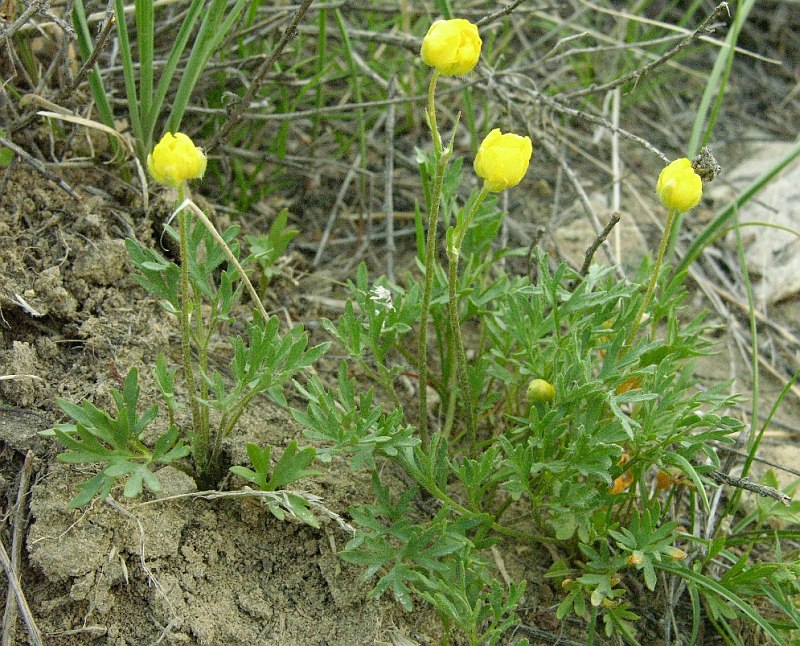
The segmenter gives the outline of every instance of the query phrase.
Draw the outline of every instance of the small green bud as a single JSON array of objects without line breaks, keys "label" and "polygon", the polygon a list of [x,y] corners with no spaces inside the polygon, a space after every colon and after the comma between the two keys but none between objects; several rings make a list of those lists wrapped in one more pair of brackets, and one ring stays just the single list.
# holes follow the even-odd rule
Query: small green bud
[{"label": "small green bud", "polygon": [[553,385],[544,379],[533,379],[530,383],[527,389],[527,394],[528,400],[532,403],[545,403],[552,402],[555,397],[555,389]]},{"label": "small green bud", "polygon": [[683,550],[673,546],[669,546],[666,551],[667,555],[673,560],[683,560],[687,558],[687,553]]}]

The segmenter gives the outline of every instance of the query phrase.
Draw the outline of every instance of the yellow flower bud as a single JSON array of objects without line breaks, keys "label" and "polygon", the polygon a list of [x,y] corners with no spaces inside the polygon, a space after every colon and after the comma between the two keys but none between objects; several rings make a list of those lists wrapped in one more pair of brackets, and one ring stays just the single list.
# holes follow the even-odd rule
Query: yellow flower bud
[{"label": "yellow flower bud", "polygon": [[474,168],[477,175],[483,179],[485,188],[491,192],[498,192],[517,185],[526,174],[532,154],[532,143],[528,136],[523,137],[512,133],[502,134],[499,129],[494,129],[486,137],[481,144],[474,161]]},{"label": "yellow flower bud", "polygon": [[628,557],[626,560],[627,565],[632,566],[638,566],[643,564],[644,560],[644,553],[638,550],[634,550]]},{"label": "yellow flower bud", "polygon": [[683,560],[687,558],[687,553],[683,550],[674,546],[670,546],[666,551],[668,556],[673,560]]},{"label": "yellow flower bud", "polygon": [[686,158],[681,158],[672,162],[661,171],[657,183],[656,190],[665,207],[683,212],[688,211],[696,206],[702,197],[702,180],[692,167],[692,162]]},{"label": "yellow flower bud", "polygon": [[555,389],[553,385],[544,379],[534,379],[528,384],[527,393],[528,400],[532,403],[548,403],[553,401],[555,397]]},{"label": "yellow flower bud", "polygon": [[438,20],[432,24],[423,40],[421,51],[421,57],[426,64],[437,69],[441,75],[453,76],[466,74],[474,68],[479,59],[482,43],[477,26],[464,19]]},{"label": "yellow flower bud", "polygon": [[151,175],[157,182],[172,186],[177,186],[188,180],[202,177],[206,169],[207,159],[201,148],[195,146],[191,139],[186,135],[180,132],[175,134],[167,132],[147,157],[147,165]]}]

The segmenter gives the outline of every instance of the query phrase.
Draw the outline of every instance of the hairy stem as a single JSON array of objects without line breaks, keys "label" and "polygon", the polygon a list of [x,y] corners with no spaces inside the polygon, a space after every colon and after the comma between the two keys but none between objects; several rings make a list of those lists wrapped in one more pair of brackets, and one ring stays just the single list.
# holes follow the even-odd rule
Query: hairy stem
[{"label": "hairy stem", "polygon": [[427,332],[435,258],[436,235],[439,216],[439,210],[444,172],[450,155],[443,155],[441,138],[436,125],[435,100],[435,90],[439,72],[434,70],[429,87],[427,115],[433,139],[436,163],[436,171],[434,185],[431,194],[428,217],[428,227],[425,257],[425,281],[421,308],[417,363],[419,378],[419,432],[422,443],[425,448],[429,447],[430,439],[427,423]]},{"label": "hairy stem", "polygon": [[[190,295],[189,274],[189,255],[187,239],[187,224],[185,211],[182,207],[178,213],[181,272],[181,309],[180,313],[181,343],[185,379],[191,406],[193,430],[192,437],[192,452],[197,473],[202,477],[207,469],[209,444],[208,427],[203,425],[203,418],[198,401],[190,341],[192,334],[189,311],[192,304]],[[180,184],[179,189],[179,203],[184,201],[184,184]]]},{"label": "hairy stem", "polygon": [[467,424],[467,432],[471,442],[475,442],[477,434],[477,429],[471,390],[468,376],[466,356],[460,329],[460,321],[457,290],[458,282],[458,264],[462,244],[467,231],[479,207],[488,194],[488,190],[484,187],[474,202],[469,212],[463,220],[457,224],[447,251],[449,264],[448,269],[448,290],[449,294],[448,307],[450,331],[449,342],[451,356],[455,356],[456,371],[464,406]]},{"label": "hairy stem", "polygon": [[631,343],[640,326],[641,320],[653,297],[671,234],[671,230],[678,213],[677,209],[670,209],[660,245],[655,265],[652,271],[649,283],[645,295],[634,319],[633,325],[626,340],[626,346]]}]

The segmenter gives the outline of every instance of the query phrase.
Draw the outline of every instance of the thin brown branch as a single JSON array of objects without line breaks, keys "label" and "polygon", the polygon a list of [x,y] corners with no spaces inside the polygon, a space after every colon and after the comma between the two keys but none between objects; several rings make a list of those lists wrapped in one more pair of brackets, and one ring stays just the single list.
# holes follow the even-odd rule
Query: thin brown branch
[{"label": "thin brown branch", "polygon": [[4,146],[10,149],[21,159],[30,165],[47,179],[54,183],[76,200],[82,202],[83,198],[68,184],[62,179],[50,171],[30,155],[23,149],[11,141],[3,137],[0,137],[0,145]]},{"label": "thin brown branch", "polygon": [[49,5],[45,0],[34,0],[7,29],[0,30],[0,43],[10,40],[13,35],[23,26],[24,26],[33,15],[42,11]]},{"label": "thin brown branch", "polygon": [[509,5],[482,18],[475,23],[479,28],[485,25],[493,22],[513,12],[525,0],[516,0]]},{"label": "thin brown branch", "polygon": [[701,36],[714,31],[709,26],[724,12],[730,13],[727,2],[721,2],[714,10],[692,33],[664,54],[644,66],[607,83],[599,85],[592,84],[586,88],[558,96],[562,99],[572,99],[590,94],[601,93],[622,85],[632,80],[637,81],[652,70],[672,58],[695,41]]},{"label": "thin brown branch", "polygon": [[[394,205],[393,198],[394,188],[393,184],[394,172],[395,105],[391,104],[388,108],[385,129],[386,152],[384,174],[384,210],[386,218],[386,266],[387,276],[390,281],[394,282],[394,256],[396,249],[394,226]],[[389,81],[388,98],[394,98],[396,91],[396,83],[393,76]]]},{"label": "thin brown branch", "polygon": [[8,579],[9,589],[9,594],[13,594],[20,609],[20,613],[26,626],[31,643],[35,646],[43,646],[43,642],[41,633],[33,617],[18,579],[14,572],[7,552],[1,540],[0,542],[0,564],[2,564]]},{"label": "thin brown branch", "polygon": [[[26,526],[26,498],[30,488],[30,479],[32,474],[35,457],[33,452],[29,450],[26,455],[19,477],[17,496],[13,521],[13,529],[11,551],[11,568],[15,575],[19,577],[22,548]],[[3,646],[11,646],[14,642],[15,627],[17,616],[17,600],[14,595],[8,593],[2,623],[3,627],[0,642]],[[28,622],[32,621],[32,617],[26,617],[25,621],[29,634],[35,630],[35,623],[32,629]]]},{"label": "thin brown branch", "polygon": [[242,97],[236,104],[231,115],[219,131],[215,133],[205,147],[210,150],[217,146],[221,140],[225,138],[234,126],[238,124],[258,91],[267,73],[271,70],[286,46],[296,35],[298,25],[314,0],[303,0],[303,1],[279,40],[272,53],[258,69],[252,81]]},{"label": "thin brown branch", "polygon": [[92,52],[90,56],[81,68],[65,94],[70,94],[76,90],[80,84],[93,68],[99,56],[105,48],[107,42],[111,32],[116,23],[116,19],[113,13],[109,12],[106,17]]},{"label": "thin brown branch", "polygon": [[587,276],[594,254],[601,244],[605,241],[612,230],[620,220],[621,216],[619,212],[614,212],[611,216],[610,220],[595,238],[586,250],[584,260],[580,270],[580,276]]},{"label": "thin brown branch", "polygon": [[718,471],[713,471],[707,474],[709,478],[718,483],[753,492],[761,496],[773,498],[788,507],[791,503],[791,497],[786,494],[771,487],[754,482],[746,478],[741,478],[730,476]]}]

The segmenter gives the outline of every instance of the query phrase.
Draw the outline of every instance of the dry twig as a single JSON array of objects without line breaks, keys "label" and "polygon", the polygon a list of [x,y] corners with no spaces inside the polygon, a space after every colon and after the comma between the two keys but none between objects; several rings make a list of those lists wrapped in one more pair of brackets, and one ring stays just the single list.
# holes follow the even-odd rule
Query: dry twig
[{"label": "dry twig", "polygon": [[54,183],[76,200],[82,202],[83,198],[68,184],[62,179],[50,171],[15,143],[3,137],[0,137],[0,145],[10,149],[21,159],[27,163],[47,179]]},{"label": "dry twig", "polygon": [[611,216],[610,220],[586,250],[584,260],[580,270],[580,276],[587,276],[594,255],[599,246],[603,243],[619,221],[621,217],[619,212],[614,212]]},{"label": "dry twig", "polygon": [[[10,565],[13,575],[18,578],[20,569],[22,546],[27,523],[26,516],[26,497],[30,488],[30,482],[35,458],[32,451],[28,451],[19,475],[18,489],[14,515]],[[0,642],[3,646],[13,646],[14,638],[18,602],[22,606],[17,595],[8,594],[7,596],[2,625],[2,635]],[[27,606],[22,611],[23,619],[29,635],[34,644],[38,630]]]},{"label": "dry twig", "polygon": [[601,93],[620,86],[632,80],[637,82],[642,77],[680,52],[702,35],[713,31],[710,27],[711,23],[715,20],[724,12],[730,13],[727,2],[721,2],[699,27],[688,36],[663,55],[641,67],[610,82],[599,85],[592,84],[583,89],[561,95],[562,99],[572,99],[590,94]]},{"label": "dry twig", "polygon": [[304,0],[300,6],[279,40],[271,54],[258,69],[244,94],[236,104],[231,115],[219,131],[215,133],[206,145],[207,149],[212,149],[227,136],[230,131],[242,118],[260,87],[267,73],[271,70],[286,46],[296,35],[298,25],[302,19],[313,0]]},{"label": "dry twig", "polygon": [[[391,104],[387,110],[385,129],[386,150],[384,178],[384,209],[386,220],[386,262],[387,276],[390,281],[394,282],[394,255],[396,251],[394,232],[394,209],[393,196],[394,161],[395,109],[395,104]],[[388,85],[388,98],[394,98],[396,90],[396,83],[393,76]]]},{"label": "dry twig", "polygon": [[791,503],[791,497],[784,493],[768,486],[754,482],[746,478],[742,478],[734,477],[718,471],[713,471],[708,473],[708,477],[718,483],[738,488],[756,493],[761,496],[773,498],[788,507]]}]

